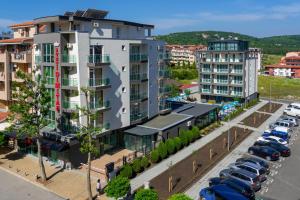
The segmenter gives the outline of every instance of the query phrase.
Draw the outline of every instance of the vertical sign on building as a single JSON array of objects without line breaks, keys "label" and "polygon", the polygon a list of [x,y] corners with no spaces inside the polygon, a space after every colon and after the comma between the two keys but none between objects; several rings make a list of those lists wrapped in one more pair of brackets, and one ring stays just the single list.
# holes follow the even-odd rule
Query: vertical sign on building
[{"label": "vertical sign on building", "polygon": [[56,111],[59,112],[60,110],[60,80],[59,63],[59,43],[56,43],[54,44],[55,48],[55,93],[56,99],[55,103]]}]

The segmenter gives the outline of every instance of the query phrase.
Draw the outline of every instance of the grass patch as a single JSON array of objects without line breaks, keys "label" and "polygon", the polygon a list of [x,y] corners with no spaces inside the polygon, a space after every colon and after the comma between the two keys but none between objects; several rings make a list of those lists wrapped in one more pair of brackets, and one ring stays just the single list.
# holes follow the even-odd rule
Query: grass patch
[{"label": "grass patch", "polygon": [[265,97],[269,98],[270,96],[270,83],[271,85],[271,98],[274,99],[279,99],[296,100],[300,100],[300,79],[293,79],[277,77],[269,76],[259,76],[258,87],[259,92],[261,97]]},{"label": "grass patch", "polygon": [[265,54],[264,56],[263,54],[262,61],[262,65],[265,66],[269,65],[278,64],[280,61],[282,57],[281,55],[277,55]]}]

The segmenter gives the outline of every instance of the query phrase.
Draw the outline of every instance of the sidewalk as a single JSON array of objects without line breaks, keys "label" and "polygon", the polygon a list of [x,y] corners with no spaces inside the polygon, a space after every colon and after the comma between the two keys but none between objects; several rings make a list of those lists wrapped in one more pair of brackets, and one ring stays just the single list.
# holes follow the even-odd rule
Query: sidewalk
[{"label": "sidewalk", "polygon": [[[36,176],[39,172],[38,162],[36,158],[30,155],[24,156],[20,154],[10,152],[10,153],[0,155],[0,170],[8,171],[18,177],[28,181],[35,185],[39,187],[50,191],[66,199],[77,200],[84,200],[87,198],[86,185],[86,174],[84,170],[75,169],[68,171],[66,170],[62,171],[59,169],[52,166],[47,162],[45,162],[46,173],[48,177],[51,177],[49,181],[44,185],[36,182]],[[92,189],[93,195],[96,195],[96,185],[97,177],[91,177],[92,183]],[[104,195],[101,200],[107,199]],[[0,181],[1,185],[6,183],[1,183],[1,179]]]},{"label": "sidewalk", "polygon": [[[272,116],[263,123],[260,127],[256,129],[251,127],[246,127],[248,128],[255,131],[228,155],[222,160],[204,176],[185,192],[185,193],[193,199],[198,199],[199,195],[200,189],[204,188],[208,186],[208,179],[212,177],[218,177],[221,170],[227,167],[230,163],[234,162],[246,152],[247,152],[248,148],[253,145],[253,144],[256,140],[258,136],[260,136],[263,131],[268,128],[269,123],[270,123],[276,120],[282,113],[285,108],[284,104],[280,109],[275,112],[276,113],[271,114]],[[237,123],[241,120],[247,116],[241,116],[240,119],[236,119],[232,122],[230,123],[232,126]],[[262,105],[262,103],[259,107],[257,104],[258,110]],[[236,125],[240,127],[245,127],[242,125]]]},{"label": "sidewalk", "polygon": [[237,125],[240,121],[254,112],[267,103],[267,101],[262,101],[255,106],[251,108],[234,119],[230,122],[217,129],[204,137],[188,146],[177,153],[164,160],[135,178],[131,180],[131,190],[134,191],[141,187],[142,187],[145,182],[148,182],[169,168],[170,164],[174,165],[188,156],[194,151],[199,149],[220,135],[225,131],[231,127]]}]

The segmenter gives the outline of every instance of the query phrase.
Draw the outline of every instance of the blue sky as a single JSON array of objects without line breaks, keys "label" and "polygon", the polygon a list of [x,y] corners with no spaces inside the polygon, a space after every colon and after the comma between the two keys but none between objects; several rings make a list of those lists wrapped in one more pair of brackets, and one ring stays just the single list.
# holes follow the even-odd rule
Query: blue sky
[{"label": "blue sky", "polygon": [[156,26],[154,34],[162,34],[176,32],[209,30],[232,31],[260,37],[276,35],[290,34],[300,34],[300,0],[146,0],[49,0],[31,0],[27,1],[21,0],[15,0],[13,1],[5,1],[1,2],[0,22],[0,30],[12,23],[24,21],[43,16],[61,14],[68,10],[72,11],[78,9],[93,8],[102,9],[110,11],[109,18],[126,20],[152,24]]}]

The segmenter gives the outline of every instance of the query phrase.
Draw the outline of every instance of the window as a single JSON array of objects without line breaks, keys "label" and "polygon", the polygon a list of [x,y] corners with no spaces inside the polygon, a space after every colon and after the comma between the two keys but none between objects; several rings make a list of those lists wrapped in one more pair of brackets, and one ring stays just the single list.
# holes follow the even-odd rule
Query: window
[{"label": "window", "polygon": [[122,113],[126,113],[126,108],[122,108]]},{"label": "window", "polygon": [[124,45],[122,45],[122,51],[126,51],[126,46]]},{"label": "window", "polygon": [[126,88],[124,87],[122,87],[122,92],[125,93],[126,92]]},{"label": "window", "polygon": [[54,45],[50,43],[45,43],[47,44],[43,44],[43,62],[53,63],[54,61]]},{"label": "window", "polygon": [[120,31],[121,33],[120,27],[117,27],[116,30],[116,38],[120,38]]},{"label": "window", "polygon": [[126,71],[126,67],[124,66],[122,66],[122,72],[125,72]]}]

